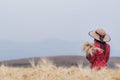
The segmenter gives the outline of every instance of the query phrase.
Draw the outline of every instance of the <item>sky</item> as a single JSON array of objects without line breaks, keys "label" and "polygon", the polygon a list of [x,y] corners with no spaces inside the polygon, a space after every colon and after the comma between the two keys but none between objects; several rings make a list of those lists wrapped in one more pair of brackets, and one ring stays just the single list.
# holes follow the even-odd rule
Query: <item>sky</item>
[{"label": "sky", "polygon": [[[93,40],[88,34],[89,31],[94,30],[98,28],[102,28],[110,35],[111,39],[112,40],[108,43],[111,45],[111,56],[120,56],[120,51],[119,44],[120,39],[119,35],[120,25],[120,8],[120,1],[118,0],[0,0],[0,41],[1,43],[5,41],[7,42],[11,41],[15,43],[32,43],[41,42],[47,40],[47,41],[56,39],[59,40],[63,40],[67,42],[79,42],[81,46],[82,42],[92,42]],[[6,56],[3,51],[3,53],[0,53],[0,55],[3,59],[7,59]],[[17,52],[16,51],[16,56],[9,57],[7,58],[12,59],[19,56]],[[26,57],[29,57],[29,54],[22,54],[20,55],[26,55]],[[9,53],[9,55],[14,55],[11,53]],[[39,56],[42,56],[41,52]],[[65,54],[69,56],[69,53]],[[2,50],[2,46],[0,47],[1,49],[0,50]],[[51,55],[55,55],[57,54],[53,54]],[[7,50],[6,48],[3,49]],[[31,55],[34,56],[36,55]]]}]

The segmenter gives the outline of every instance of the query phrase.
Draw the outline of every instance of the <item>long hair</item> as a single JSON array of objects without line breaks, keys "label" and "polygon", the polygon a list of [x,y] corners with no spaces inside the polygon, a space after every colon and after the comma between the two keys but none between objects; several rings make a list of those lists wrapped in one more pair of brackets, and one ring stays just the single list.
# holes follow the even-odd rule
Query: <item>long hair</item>
[{"label": "long hair", "polygon": [[94,41],[100,43],[100,48],[104,50],[104,54],[106,54],[106,42],[102,42],[96,39],[94,39]]}]

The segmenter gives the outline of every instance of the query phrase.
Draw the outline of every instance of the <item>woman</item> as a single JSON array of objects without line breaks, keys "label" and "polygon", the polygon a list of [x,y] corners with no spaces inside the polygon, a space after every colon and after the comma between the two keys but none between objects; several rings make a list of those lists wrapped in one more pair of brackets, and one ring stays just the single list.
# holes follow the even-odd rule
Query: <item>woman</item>
[{"label": "woman", "polygon": [[107,43],[105,43],[111,40],[109,36],[110,35],[107,35],[105,31],[102,29],[98,29],[95,31],[91,31],[90,30],[89,35],[94,38],[94,43],[93,43],[95,50],[92,54],[93,55],[90,54],[86,55],[86,57],[91,64],[91,68],[93,68],[100,69],[104,67],[104,68],[107,67],[107,63],[109,59],[110,53],[110,45]]}]

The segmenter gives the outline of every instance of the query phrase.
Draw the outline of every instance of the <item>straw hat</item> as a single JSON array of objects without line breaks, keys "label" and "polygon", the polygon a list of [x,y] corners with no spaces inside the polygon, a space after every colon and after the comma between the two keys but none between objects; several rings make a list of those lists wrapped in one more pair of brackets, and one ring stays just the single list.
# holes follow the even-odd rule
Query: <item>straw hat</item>
[{"label": "straw hat", "polygon": [[95,39],[99,40],[97,41],[105,42],[109,42],[111,40],[110,36],[106,34],[106,33],[103,29],[99,28],[99,29],[94,30],[96,31],[91,31],[90,30],[89,35]]}]

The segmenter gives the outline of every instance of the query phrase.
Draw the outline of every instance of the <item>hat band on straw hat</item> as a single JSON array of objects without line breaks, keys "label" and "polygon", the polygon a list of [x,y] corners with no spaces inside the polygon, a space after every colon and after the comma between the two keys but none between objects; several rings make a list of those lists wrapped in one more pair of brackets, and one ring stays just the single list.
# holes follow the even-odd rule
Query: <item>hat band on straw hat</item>
[{"label": "hat band on straw hat", "polygon": [[101,42],[105,42],[103,40],[105,36],[106,35],[102,35],[100,34],[96,31],[94,32],[98,35],[99,35],[99,38]]}]

